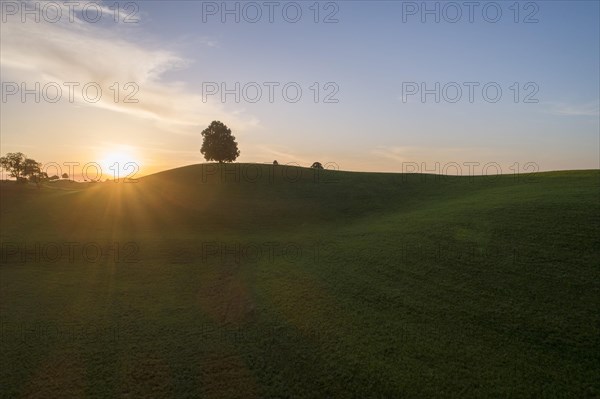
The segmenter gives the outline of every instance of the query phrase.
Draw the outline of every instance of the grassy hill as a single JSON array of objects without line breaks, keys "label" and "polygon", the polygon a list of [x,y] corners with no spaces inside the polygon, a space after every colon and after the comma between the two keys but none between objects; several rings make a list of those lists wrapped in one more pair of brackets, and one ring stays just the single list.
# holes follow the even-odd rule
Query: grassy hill
[{"label": "grassy hill", "polygon": [[598,397],[600,393],[600,204],[600,170],[542,173],[524,176],[455,177],[323,171],[282,166],[239,164],[222,166],[196,165],[163,172],[128,183],[108,183],[31,188],[0,182],[1,267],[0,271],[1,351],[0,385],[3,397],[459,397]]}]

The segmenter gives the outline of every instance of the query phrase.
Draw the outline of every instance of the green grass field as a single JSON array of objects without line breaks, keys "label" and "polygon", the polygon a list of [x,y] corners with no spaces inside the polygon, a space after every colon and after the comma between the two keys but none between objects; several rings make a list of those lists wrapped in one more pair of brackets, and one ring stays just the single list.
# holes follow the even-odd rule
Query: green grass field
[{"label": "green grass field", "polygon": [[600,396],[600,170],[542,173],[525,176],[451,177],[323,171],[279,166],[241,164],[224,166],[226,173],[212,165],[190,166],[153,175],[128,184],[50,184],[40,189],[5,182],[1,184],[1,355],[0,384],[3,398],[104,397],[141,398],[162,397],[251,398],[368,397],[391,398],[472,397],[583,398]]}]

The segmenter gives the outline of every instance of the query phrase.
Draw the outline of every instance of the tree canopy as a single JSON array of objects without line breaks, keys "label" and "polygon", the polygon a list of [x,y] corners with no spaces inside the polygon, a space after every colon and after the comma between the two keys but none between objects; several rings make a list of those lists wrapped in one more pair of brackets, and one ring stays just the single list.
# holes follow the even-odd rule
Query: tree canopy
[{"label": "tree canopy", "polygon": [[220,163],[225,162],[234,162],[240,154],[236,140],[231,131],[226,125],[219,121],[214,121],[202,132],[203,140],[201,151],[207,161],[216,161]]},{"label": "tree canopy", "polygon": [[20,152],[14,153],[7,153],[5,157],[0,157],[0,167],[8,171],[10,176],[15,178],[18,180],[24,176],[26,156]]},{"label": "tree canopy", "polygon": [[39,183],[48,178],[48,175],[42,171],[42,164],[33,159],[27,158],[22,152],[18,152],[14,153],[7,153],[5,157],[0,157],[0,167],[8,171],[10,176],[16,178],[17,181],[21,182],[26,181],[27,177],[31,181],[39,184]]}]

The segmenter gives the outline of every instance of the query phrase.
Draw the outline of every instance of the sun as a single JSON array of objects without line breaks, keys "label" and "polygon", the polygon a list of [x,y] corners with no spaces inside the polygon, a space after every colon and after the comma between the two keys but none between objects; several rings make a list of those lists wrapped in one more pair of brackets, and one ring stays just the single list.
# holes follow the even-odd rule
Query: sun
[{"label": "sun", "polygon": [[141,166],[137,152],[133,147],[127,146],[117,146],[104,154],[99,162],[99,164],[102,170],[102,175],[106,178],[113,180],[132,178],[139,172]]}]

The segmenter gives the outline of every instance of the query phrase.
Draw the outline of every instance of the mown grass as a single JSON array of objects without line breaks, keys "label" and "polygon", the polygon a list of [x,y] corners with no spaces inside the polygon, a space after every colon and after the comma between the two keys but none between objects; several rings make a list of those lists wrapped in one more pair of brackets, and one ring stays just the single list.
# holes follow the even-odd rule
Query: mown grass
[{"label": "mown grass", "polygon": [[[3,397],[597,397],[600,392],[600,315],[600,171],[546,172],[527,176],[453,177],[339,172],[240,164],[235,166],[198,165],[165,172],[127,184],[107,183],[77,187],[47,187],[37,190],[3,182],[1,193],[2,256],[0,304],[2,329],[0,378]],[[54,262],[52,244],[75,248]],[[96,258],[94,249],[100,247],[106,256]]]}]

